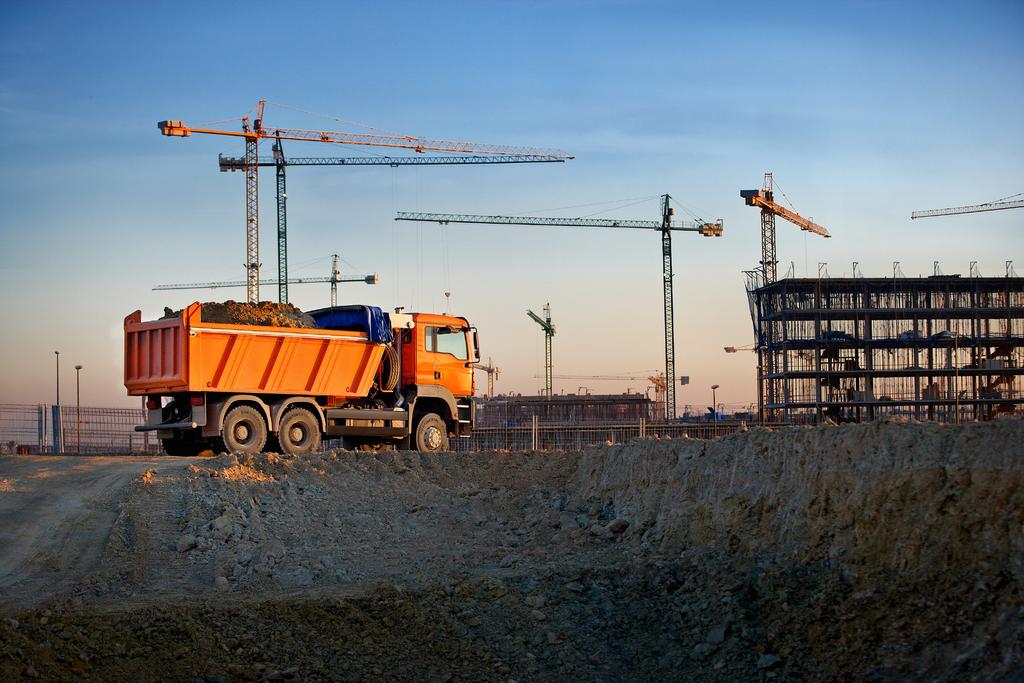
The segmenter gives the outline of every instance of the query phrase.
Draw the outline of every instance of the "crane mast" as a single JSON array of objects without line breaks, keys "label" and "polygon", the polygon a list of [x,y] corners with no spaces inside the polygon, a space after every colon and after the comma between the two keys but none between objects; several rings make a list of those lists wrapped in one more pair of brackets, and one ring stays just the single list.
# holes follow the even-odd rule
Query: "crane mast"
[{"label": "crane mast", "polygon": [[552,339],[555,334],[555,327],[552,322],[550,308],[550,304],[546,303],[543,309],[544,317],[542,318],[536,314],[531,310],[527,310],[528,316],[540,325],[544,332],[545,336],[545,395],[547,399],[551,399],[553,391],[553,372]]},{"label": "crane mast", "polygon": [[278,301],[282,304],[288,304],[288,270],[287,247],[287,210],[286,206],[287,198],[285,166],[285,161],[281,139],[274,141],[273,150],[276,184],[277,229],[278,245]]},{"label": "crane mast", "polygon": [[[674,210],[669,206],[670,196],[666,193],[663,197],[662,222],[661,228],[662,242],[664,333],[665,377],[670,379],[675,377],[674,309],[673,294],[673,279],[671,233],[671,221]],[[666,419],[673,420],[676,416],[675,381],[667,381],[664,388]]]},{"label": "crane mast", "polygon": [[[708,222],[699,220],[692,224],[673,223],[672,219],[674,212],[670,205],[671,196],[662,195],[661,220],[640,220],[548,217],[456,214],[413,212],[398,212],[396,220],[437,222],[441,224],[457,223],[598,228],[618,228],[660,230],[662,237],[661,259],[662,263],[665,352],[665,378],[675,378],[675,368],[673,281],[671,233],[677,231],[694,232],[706,237],[718,237],[723,235],[723,221]],[[668,381],[666,389],[665,414],[666,419],[674,419],[676,415],[675,381]]]}]

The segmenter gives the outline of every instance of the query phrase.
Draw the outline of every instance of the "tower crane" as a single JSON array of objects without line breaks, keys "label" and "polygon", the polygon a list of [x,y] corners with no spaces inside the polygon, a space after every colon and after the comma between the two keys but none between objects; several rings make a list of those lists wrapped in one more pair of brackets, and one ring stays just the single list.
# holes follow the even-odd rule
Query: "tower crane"
[{"label": "tower crane", "polygon": [[487,398],[492,398],[494,395],[494,380],[501,374],[501,369],[493,365],[493,362],[489,356],[487,365],[479,362],[474,365],[474,368],[487,373],[488,383],[487,394]]},{"label": "tower crane", "polygon": [[543,319],[531,310],[527,310],[527,315],[540,325],[544,332],[545,336],[545,392],[546,398],[550,400],[552,396],[552,371],[553,367],[552,354],[552,339],[555,334],[556,329],[551,319],[550,304],[546,303],[543,309],[544,317]]},{"label": "tower crane", "polygon": [[[699,220],[692,224],[673,223],[674,209],[670,205],[671,197],[666,193],[662,198],[662,214],[660,220],[642,220],[508,216],[469,215],[413,212],[398,212],[396,220],[437,222],[441,224],[458,223],[580,227],[653,229],[661,232],[662,243],[663,298],[665,350],[665,376],[675,378],[675,368],[673,281],[671,233],[677,231],[695,232],[706,237],[720,237],[723,233],[723,221],[709,222]],[[674,419],[676,414],[675,382],[668,382],[666,389],[665,413],[666,419]]]},{"label": "tower crane", "polygon": [[1016,197],[1024,196],[1024,193],[1019,193],[1014,195],[990,202],[982,204],[939,209],[916,211],[912,212],[911,219],[960,214],[992,211],[1016,208],[1024,208],[1024,199],[1013,199]]},{"label": "tower crane", "polygon": [[[330,303],[332,307],[337,306],[337,284],[344,282],[363,282],[370,285],[377,285],[380,277],[375,273],[371,275],[352,278],[341,278],[339,263],[340,258],[338,254],[333,254],[331,275],[327,277],[293,278],[288,280],[289,284],[330,283],[331,287]],[[154,286],[152,291],[241,287],[247,286],[247,281],[222,281],[215,282],[180,284],[167,284]],[[275,285],[280,283],[275,279],[262,279],[260,285]]]},{"label": "tower crane", "polygon": [[246,300],[253,303],[259,299],[258,194],[258,145],[263,138],[271,138],[277,141],[284,140],[309,141],[377,147],[410,149],[418,153],[437,151],[464,154],[493,155],[532,155],[565,159],[573,158],[564,151],[431,139],[408,136],[369,134],[266,127],[263,122],[266,100],[259,100],[254,118],[242,117],[242,131],[233,131],[190,127],[180,120],[164,120],[157,123],[162,134],[171,137],[189,137],[194,133],[241,137],[245,142],[244,165],[246,193]]},{"label": "tower crane", "polygon": [[[386,166],[394,168],[405,166],[540,163],[549,162],[564,163],[564,158],[531,154],[446,156],[434,155],[408,156],[348,157],[285,157],[281,140],[275,137],[271,157],[257,157],[257,167],[271,167],[275,169],[276,188],[278,267],[278,303],[288,303],[287,244],[287,221],[286,166]],[[217,157],[220,172],[246,171],[245,157],[230,157],[222,154]]]},{"label": "tower crane", "polygon": [[796,225],[802,229],[827,238],[831,236],[826,229],[779,204],[774,201],[774,182],[772,172],[764,173],[763,189],[741,191],[740,195],[748,206],[760,207],[761,211],[761,235],[762,267],[765,285],[775,282],[777,278],[777,269],[775,227],[775,216],[778,215]]}]

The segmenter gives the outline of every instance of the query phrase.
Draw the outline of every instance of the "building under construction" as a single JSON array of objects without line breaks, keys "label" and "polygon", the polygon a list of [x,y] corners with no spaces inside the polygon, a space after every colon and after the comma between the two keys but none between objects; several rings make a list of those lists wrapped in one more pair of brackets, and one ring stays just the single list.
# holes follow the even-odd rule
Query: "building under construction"
[{"label": "building under construction", "polygon": [[663,404],[657,404],[644,394],[637,393],[606,395],[572,394],[555,394],[548,398],[544,396],[498,396],[478,402],[477,413],[477,424],[482,427],[507,426],[511,427],[529,425],[536,416],[540,423],[573,424],[596,423],[638,422],[642,418],[648,421],[660,419],[663,414]]},{"label": "building under construction", "polygon": [[1006,277],[978,277],[942,276],[911,278],[788,278],[762,286],[757,272],[748,273],[748,290],[758,352],[758,397],[762,420],[790,422],[861,421],[891,415],[948,422],[964,420],[989,420],[1000,414],[1024,414],[1024,278],[1014,276],[1010,267]]}]

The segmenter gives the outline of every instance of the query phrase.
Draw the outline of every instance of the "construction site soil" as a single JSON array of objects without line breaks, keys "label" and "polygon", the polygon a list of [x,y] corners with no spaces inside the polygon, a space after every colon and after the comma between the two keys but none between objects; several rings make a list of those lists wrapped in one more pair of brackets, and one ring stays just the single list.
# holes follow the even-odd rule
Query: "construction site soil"
[{"label": "construction site soil", "polygon": [[[377,680],[481,681],[646,680],[660,681],[1022,680],[1024,671],[1024,421],[1002,420],[992,423],[945,426],[902,422],[748,431],[715,440],[645,440],[575,453],[497,452],[446,454],[330,452],[304,457],[226,455],[145,465],[82,504],[111,512],[106,524],[94,519],[95,551],[53,560],[66,545],[21,551],[0,570],[0,679],[136,681]],[[10,466],[0,459],[0,496],[17,496],[48,480]],[[61,538],[60,520],[34,524],[2,509],[0,524],[18,523],[19,533]]]},{"label": "construction site soil", "polygon": [[[291,304],[281,304],[269,302],[246,303],[229,300],[225,302],[202,302],[202,320],[206,322],[292,328],[316,328],[317,326],[313,318]],[[175,311],[165,306],[163,319],[180,318],[182,310]]]}]

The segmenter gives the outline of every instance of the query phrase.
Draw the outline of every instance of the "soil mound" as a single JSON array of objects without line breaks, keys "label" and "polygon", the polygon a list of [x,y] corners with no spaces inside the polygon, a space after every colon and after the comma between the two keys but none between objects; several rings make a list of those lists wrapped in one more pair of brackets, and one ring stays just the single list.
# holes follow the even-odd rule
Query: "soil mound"
[{"label": "soil mound", "polygon": [[[317,328],[316,324],[312,317],[290,304],[280,304],[269,302],[246,303],[229,300],[225,302],[202,302],[202,320],[206,322],[292,328]],[[180,317],[182,311],[165,308],[163,319]]]},{"label": "soil mound", "polygon": [[402,680],[983,681],[1024,679],[1024,420],[1001,420],[992,424],[944,425],[894,422],[779,430],[756,429],[716,440],[647,440],[575,453],[358,453],[334,451],[304,457],[224,455],[141,476],[128,485],[102,552],[64,598],[10,614],[0,625],[0,678],[32,677],[95,680]]}]

